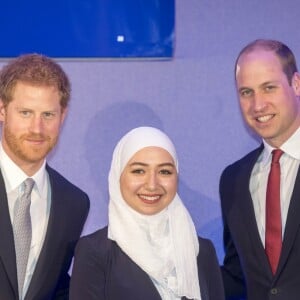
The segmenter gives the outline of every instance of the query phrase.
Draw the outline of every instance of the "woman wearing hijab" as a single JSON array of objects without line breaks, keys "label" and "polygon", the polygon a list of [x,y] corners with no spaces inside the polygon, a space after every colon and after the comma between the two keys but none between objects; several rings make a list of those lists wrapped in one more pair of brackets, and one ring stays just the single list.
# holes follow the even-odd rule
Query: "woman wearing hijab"
[{"label": "woman wearing hijab", "polygon": [[155,128],[149,127],[139,127],[128,132],[119,142],[114,150],[109,177],[109,215],[108,226],[80,239],[76,249],[70,289],[70,300],[174,300],[185,299],[208,300],[224,300],[223,286],[218,263],[213,245],[209,240],[198,238],[191,218],[177,193],[178,171],[177,155],[173,144],[163,132]]}]

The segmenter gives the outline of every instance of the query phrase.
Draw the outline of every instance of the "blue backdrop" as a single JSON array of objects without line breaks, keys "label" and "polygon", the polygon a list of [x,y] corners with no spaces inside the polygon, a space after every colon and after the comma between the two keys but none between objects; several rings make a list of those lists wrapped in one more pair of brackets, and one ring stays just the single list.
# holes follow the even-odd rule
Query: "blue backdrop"
[{"label": "blue backdrop", "polygon": [[29,52],[39,52],[50,56],[64,58],[80,58],[119,57],[123,58],[130,57],[157,57],[167,58],[173,55],[175,5],[174,0],[65,0],[29,0],[25,1],[19,0],[10,0],[0,2],[0,34],[2,41],[0,49],[0,57],[10,57]]}]

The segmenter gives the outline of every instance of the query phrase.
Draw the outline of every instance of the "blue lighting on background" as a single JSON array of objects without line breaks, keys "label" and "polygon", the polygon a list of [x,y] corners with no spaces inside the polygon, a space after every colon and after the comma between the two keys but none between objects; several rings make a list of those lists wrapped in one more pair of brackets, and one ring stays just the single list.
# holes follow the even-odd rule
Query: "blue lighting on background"
[{"label": "blue lighting on background", "polygon": [[0,54],[2,58],[18,56],[23,53],[35,52],[58,58],[168,58],[173,57],[174,39],[175,7],[174,0],[48,0],[44,1],[38,0],[10,0],[0,2],[0,35],[1,39]]}]

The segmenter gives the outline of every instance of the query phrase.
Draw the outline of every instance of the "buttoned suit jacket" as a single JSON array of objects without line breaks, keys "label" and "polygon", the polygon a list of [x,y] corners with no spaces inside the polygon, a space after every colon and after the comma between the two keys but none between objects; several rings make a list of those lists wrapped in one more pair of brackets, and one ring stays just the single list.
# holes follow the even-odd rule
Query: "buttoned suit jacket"
[{"label": "buttoned suit jacket", "polygon": [[[57,172],[48,166],[46,166],[49,175],[51,190],[51,206],[47,229],[44,242],[27,292],[25,296],[25,300],[39,300],[62,299],[68,299],[69,277],[68,272],[71,262],[76,242],[79,238],[89,210],[89,200],[87,195],[78,188],[69,182]],[[9,213],[7,196],[4,181],[0,170],[0,274],[0,300],[19,300],[18,294],[17,273],[13,231]]]},{"label": "buttoned suit jacket", "polygon": [[[85,237],[81,238],[76,247],[75,254],[75,259],[71,278],[70,293],[70,300],[121,300],[125,299],[136,300],[162,300],[157,290],[149,276],[125,254],[115,242],[107,238],[107,227]],[[197,260],[198,264],[198,274],[202,300],[224,300],[224,289],[220,270],[214,247],[209,240],[199,238],[200,248]]]},{"label": "buttoned suit jacket", "polygon": [[260,147],[250,153],[240,160],[227,167],[222,174],[220,182],[220,193],[224,226],[224,237],[225,253],[224,264],[222,268],[222,273],[227,299],[241,299],[237,296],[247,295],[247,300],[263,300],[267,299],[286,300],[296,300],[300,299],[300,275],[299,271],[300,265],[300,174],[299,169],[296,179],[289,206],[283,241],[281,254],[278,267],[275,275],[273,276],[259,233],[256,221],[254,209],[249,187],[250,178],[252,170],[257,160],[263,149],[263,144]]}]

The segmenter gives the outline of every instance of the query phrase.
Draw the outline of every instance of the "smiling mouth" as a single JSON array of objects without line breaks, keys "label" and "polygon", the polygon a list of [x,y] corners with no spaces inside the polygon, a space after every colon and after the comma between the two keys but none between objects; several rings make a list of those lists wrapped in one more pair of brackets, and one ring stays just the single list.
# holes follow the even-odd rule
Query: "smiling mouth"
[{"label": "smiling mouth", "polygon": [[155,195],[151,196],[147,195],[139,194],[139,198],[144,202],[150,204],[151,204],[155,203],[159,201],[161,197],[161,195]]},{"label": "smiling mouth", "polygon": [[272,119],[275,115],[276,114],[268,114],[270,115],[266,115],[255,118],[258,122],[263,123],[265,123]]}]

